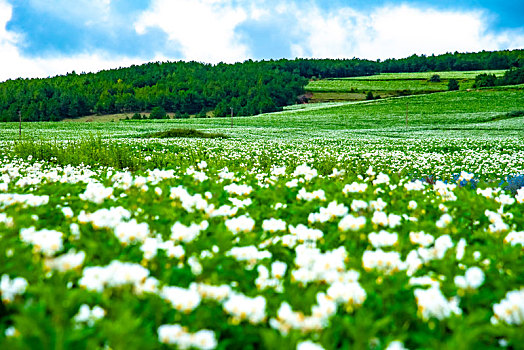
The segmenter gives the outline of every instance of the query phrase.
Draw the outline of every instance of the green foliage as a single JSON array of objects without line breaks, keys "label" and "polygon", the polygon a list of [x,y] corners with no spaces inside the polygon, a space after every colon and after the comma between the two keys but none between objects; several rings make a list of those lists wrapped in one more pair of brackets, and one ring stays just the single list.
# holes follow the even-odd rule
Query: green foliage
[{"label": "green foliage", "polygon": [[450,79],[448,82],[448,90],[451,91],[459,90],[459,84],[457,80],[455,79]]},{"label": "green foliage", "polygon": [[497,78],[494,74],[490,74],[482,73],[484,74],[479,74],[475,79],[474,87],[480,88],[483,87],[492,87],[496,85]]},{"label": "green foliage", "polygon": [[366,100],[373,100],[374,98],[372,91],[369,91],[366,95]]},{"label": "green foliage", "polygon": [[[234,108],[236,116],[245,116],[281,110],[283,106],[293,104],[298,96],[303,94],[307,79],[315,77],[333,78],[367,76],[379,73],[408,72],[420,72],[450,70],[465,71],[469,70],[508,69],[512,67],[521,67],[524,60],[524,50],[446,54],[437,56],[413,56],[403,59],[390,59],[379,62],[357,59],[340,60],[318,59],[302,59],[254,62],[249,60],[243,63],[210,65],[194,62],[184,62],[150,63],[132,67],[85,74],[71,74],[44,79],[20,79],[7,81],[0,84],[0,121],[16,121],[20,110],[24,121],[54,121],[94,114],[109,114],[148,111],[158,106],[168,112],[183,116],[213,111],[215,116],[226,116],[230,107]],[[429,90],[445,91],[445,88],[434,82]],[[368,91],[374,88],[348,87]],[[399,90],[420,90],[410,87]]]},{"label": "green foliage", "polygon": [[441,78],[440,75],[436,74],[435,74],[433,75],[432,75],[428,81],[434,83],[436,83],[441,82]]},{"label": "green foliage", "polygon": [[[36,140],[17,140],[18,124],[6,123],[0,131],[0,195],[0,276],[23,277],[30,283],[26,291],[9,302],[0,302],[0,349],[158,349],[176,347],[160,343],[158,326],[177,323],[193,333],[206,328],[214,332],[220,349],[295,349],[300,341],[312,340],[327,349],[385,349],[392,340],[401,340],[409,349],[498,349],[502,338],[510,348],[519,348],[524,341],[523,325],[493,324],[494,305],[504,299],[507,292],[524,286],[524,249],[505,240],[510,231],[524,231],[523,203],[501,187],[501,175],[523,173],[523,88],[517,86],[406,97],[365,103],[338,103],[295,106],[287,111],[250,118],[236,117],[234,129],[229,129],[229,118],[132,121],[121,123],[30,123],[22,131]],[[279,332],[270,325],[284,301],[301,314],[296,319],[311,315],[319,293],[326,293],[333,281],[317,280],[299,284],[297,250],[277,236],[296,236],[289,227],[301,224],[322,233],[321,239],[305,238],[303,246],[315,246],[321,253],[342,248],[348,255],[328,276],[359,283],[367,294],[362,306],[338,301],[335,309],[318,330]],[[255,325],[229,315],[221,303],[204,296],[195,309],[182,312],[162,298],[161,287],[172,286],[188,289],[192,282],[230,286],[236,293],[266,299],[265,319]],[[410,239],[410,233],[423,231],[437,239],[448,234],[453,244],[441,258],[430,245],[427,260],[410,276],[402,269],[388,273],[363,266],[363,252],[375,250],[369,235],[382,230],[398,233],[398,243],[380,249],[397,253],[406,262],[408,254],[425,250]],[[130,285],[107,286],[100,292],[79,286],[86,267],[106,266],[114,260],[141,265],[159,282],[157,291],[140,293]],[[462,314],[424,320],[413,291],[429,287],[410,284],[410,277],[425,277],[439,286],[445,299],[456,298]],[[114,227],[100,226],[111,218],[99,215],[95,225],[84,218],[98,210],[121,207],[130,212],[131,220],[148,225],[148,243],[155,245],[155,256],[145,257],[150,248],[137,236],[130,242],[121,242]],[[29,227],[63,232],[63,247],[52,257],[43,257],[37,246],[22,241],[21,231]],[[281,291],[257,286],[258,269],[263,266],[269,269],[275,260],[287,264]],[[350,210],[349,215],[366,217],[365,225],[355,231],[342,231],[332,204],[349,207],[361,200],[367,208]],[[45,266],[73,249],[87,254],[83,266],[60,273]],[[454,280],[472,266],[481,268],[486,277],[479,288],[460,289]],[[251,246],[271,253],[270,257],[239,262],[230,255],[232,248]],[[206,219],[208,225],[192,239],[174,241],[172,227],[177,223],[197,226]],[[91,324],[74,320],[82,304],[102,306],[106,315]],[[391,227],[373,221],[377,199],[386,205],[382,213],[398,215],[401,224]],[[256,221],[251,229],[234,234],[224,222],[245,215]],[[87,183],[97,183],[113,192],[98,203],[86,196]],[[472,187],[474,183],[452,180],[460,171],[475,172],[478,189],[493,188],[486,196]],[[46,204],[17,203],[14,195],[50,196]],[[499,211],[507,230],[490,232],[494,226],[485,211]],[[283,220],[288,225],[284,231],[268,232],[262,222],[271,218]],[[302,163],[314,167],[319,174],[308,180],[294,172]],[[182,257],[170,257],[159,241],[172,243],[186,252]],[[322,190],[326,199],[300,200],[300,193]],[[361,192],[345,192],[345,186],[355,182],[367,185]],[[226,187],[251,186],[251,193],[233,194]],[[453,218],[446,227],[436,227],[445,210]],[[408,190],[413,179],[426,181],[422,190]],[[216,215],[220,207],[235,208],[235,215]],[[459,240],[467,241],[463,258],[457,258]],[[327,220],[312,221],[310,214],[325,212]],[[230,138],[204,138],[211,133],[227,132]],[[409,106],[410,127],[404,128],[405,105]],[[172,194],[181,186],[188,192],[182,199]],[[133,273],[114,276],[119,281],[133,279]],[[189,266],[194,259],[201,264],[201,272]],[[63,207],[69,207],[74,216],[66,216]],[[359,276],[340,274],[353,269]],[[451,186],[433,184],[446,179]],[[418,205],[408,209],[412,200]]]},{"label": "green foliage", "polygon": [[505,72],[503,77],[498,80],[498,85],[512,85],[523,84],[524,82],[524,67],[516,68],[515,67]]},{"label": "green foliage", "polygon": [[161,107],[154,107],[151,112],[150,115],[150,119],[165,119],[167,116],[166,111]]},{"label": "green foliage", "polygon": [[170,130],[152,133],[149,133],[140,137],[147,138],[174,138],[178,137],[197,138],[227,138],[230,137],[222,133],[208,133],[204,132],[194,129],[187,129],[175,128]]},{"label": "green foliage", "polygon": [[65,165],[69,164],[74,165],[84,164],[95,166],[105,166],[120,169],[127,168],[133,170],[137,170],[144,161],[140,156],[140,150],[115,142],[107,142],[96,136],[92,136],[72,141],[62,141],[46,142],[41,140],[23,139],[16,142],[13,146],[13,154],[22,158],[26,158],[30,156],[35,159],[47,161]]}]

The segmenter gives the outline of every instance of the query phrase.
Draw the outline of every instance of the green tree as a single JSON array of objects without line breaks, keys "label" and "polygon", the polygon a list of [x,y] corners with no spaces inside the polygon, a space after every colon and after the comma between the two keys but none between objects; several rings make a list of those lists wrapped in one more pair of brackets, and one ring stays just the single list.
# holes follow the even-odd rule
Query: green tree
[{"label": "green tree", "polygon": [[495,86],[497,78],[494,74],[488,74],[484,73],[476,76],[474,85],[472,86],[477,88],[482,87],[488,87]]},{"label": "green tree", "polygon": [[459,90],[459,84],[457,80],[455,79],[450,79],[448,83],[448,90],[450,91]]},{"label": "green tree", "polygon": [[165,109],[162,107],[158,106],[153,108],[150,114],[150,119],[165,119],[167,115]]},{"label": "green tree", "polygon": [[439,75],[437,74],[433,74],[435,75],[432,75],[428,81],[431,82],[441,82],[441,79]]}]

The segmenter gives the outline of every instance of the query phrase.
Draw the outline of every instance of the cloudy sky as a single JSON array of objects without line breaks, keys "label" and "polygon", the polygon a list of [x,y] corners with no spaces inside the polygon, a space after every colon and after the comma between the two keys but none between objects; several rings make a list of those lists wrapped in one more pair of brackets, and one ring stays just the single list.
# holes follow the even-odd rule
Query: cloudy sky
[{"label": "cloudy sky", "polygon": [[400,2],[384,0],[108,0],[0,0],[0,81],[22,77],[45,77],[69,72],[96,71],[152,61],[179,60],[193,60],[210,63],[243,61],[249,59],[310,57],[323,58],[366,58],[371,59],[400,58],[415,54],[437,54],[457,51],[464,52],[524,48],[524,0],[409,0]]}]

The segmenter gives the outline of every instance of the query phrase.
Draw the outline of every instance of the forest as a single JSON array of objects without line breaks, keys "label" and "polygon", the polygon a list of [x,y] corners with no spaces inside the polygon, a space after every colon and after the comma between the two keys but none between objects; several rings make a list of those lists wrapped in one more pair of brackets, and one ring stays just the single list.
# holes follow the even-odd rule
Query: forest
[{"label": "forest", "polygon": [[221,63],[214,65],[195,62],[157,62],[91,73],[70,73],[65,75],[40,79],[22,79],[10,80],[0,83],[0,121],[18,121],[20,117],[24,121],[59,121],[65,118],[72,118],[95,114],[106,114],[150,111],[159,107],[179,118],[194,116],[200,117],[211,116],[222,117],[230,114],[231,108],[237,117],[282,110],[284,106],[295,103],[304,92],[304,88],[310,79],[361,76],[383,73],[406,72],[483,70],[490,69],[512,69],[521,72],[524,65],[524,50],[506,50],[501,51],[470,53],[451,53],[430,56],[414,55],[407,58],[371,61],[362,59],[307,59],[256,61],[248,60],[241,63],[229,64]]}]

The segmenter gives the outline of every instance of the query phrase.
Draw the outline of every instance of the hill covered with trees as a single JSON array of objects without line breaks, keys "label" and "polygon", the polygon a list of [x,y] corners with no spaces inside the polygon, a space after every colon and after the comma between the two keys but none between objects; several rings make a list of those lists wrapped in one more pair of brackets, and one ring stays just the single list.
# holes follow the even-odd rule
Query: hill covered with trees
[{"label": "hill covered with trees", "polygon": [[236,115],[250,115],[281,110],[284,106],[295,103],[300,95],[304,94],[304,88],[310,78],[326,78],[360,76],[389,72],[405,72],[463,70],[508,69],[524,66],[524,50],[470,53],[457,53],[434,56],[414,55],[407,58],[376,61],[357,59],[308,59],[257,61],[248,60],[242,63],[230,64],[221,63],[214,65],[195,62],[158,62],[92,73],[77,74],[73,72],[66,75],[43,79],[24,79],[10,80],[0,84],[0,121],[17,121],[20,113],[23,121],[54,121],[94,114],[103,114],[150,111],[157,106],[179,117],[186,117],[190,115],[204,116],[210,111],[215,116],[226,116],[232,107]]}]

